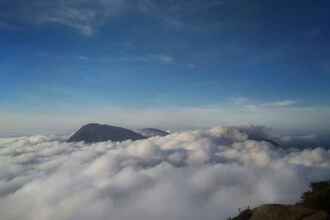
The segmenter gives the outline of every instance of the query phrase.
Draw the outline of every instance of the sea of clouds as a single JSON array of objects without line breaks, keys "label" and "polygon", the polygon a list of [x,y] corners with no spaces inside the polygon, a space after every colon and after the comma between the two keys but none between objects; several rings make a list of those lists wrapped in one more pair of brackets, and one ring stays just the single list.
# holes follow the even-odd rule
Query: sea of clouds
[{"label": "sea of clouds", "polygon": [[265,203],[293,203],[299,201],[301,193],[307,190],[310,182],[330,179],[330,151],[320,147],[304,149],[275,146],[272,142],[263,140],[259,129],[252,128],[219,127],[208,130],[204,130],[174,133],[165,137],[157,137],[136,141],[127,141],[119,143],[107,142],[93,144],[75,143],[66,143],[63,138],[39,136],[0,139],[0,213],[2,220],[103,220],[107,219],[118,220],[198,220],[202,219],[213,220],[223,220],[238,213],[238,208],[252,207]]}]

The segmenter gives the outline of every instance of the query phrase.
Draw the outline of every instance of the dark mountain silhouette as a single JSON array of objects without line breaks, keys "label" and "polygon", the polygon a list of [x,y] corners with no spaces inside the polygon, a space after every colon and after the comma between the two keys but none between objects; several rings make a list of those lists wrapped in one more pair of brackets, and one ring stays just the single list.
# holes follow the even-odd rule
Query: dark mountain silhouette
[{"label": "dark mountain silhouette", "polygon": [[153,128],[143,128],[145,129],[141,129],[137,130],[137,132],[146,137],[162,136],[170,135],[169,134],[169,133],[165,131],[159,129]]},{"label": "dark mountain silhouette", "polygon": [[128,129],[108,125],[93,123],[82,126],[76,133],[74,133],[68,140],[68,142],[78,142],[83,141],[86,143],[91,143],[109,141],[117,141],[134,140],[138,140],[146,138],[142,135]]}]

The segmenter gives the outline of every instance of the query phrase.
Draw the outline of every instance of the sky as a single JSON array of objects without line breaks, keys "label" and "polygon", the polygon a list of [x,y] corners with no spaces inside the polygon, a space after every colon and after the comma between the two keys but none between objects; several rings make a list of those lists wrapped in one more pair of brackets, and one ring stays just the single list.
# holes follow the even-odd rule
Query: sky
[{"label": "sky", "polygon": [[330,130],[330,29],[330,3],[325,0],[294,0],[290,1],[236,0],[96,0],[92,1],[82,0],[0,0],[0,136],[41,133],[64,133],[72,130],[87,122],[99,122],[135,128],[150,126],[173,130],[200,128],[224,125],[257,124],[288,130],[322,132]]}]

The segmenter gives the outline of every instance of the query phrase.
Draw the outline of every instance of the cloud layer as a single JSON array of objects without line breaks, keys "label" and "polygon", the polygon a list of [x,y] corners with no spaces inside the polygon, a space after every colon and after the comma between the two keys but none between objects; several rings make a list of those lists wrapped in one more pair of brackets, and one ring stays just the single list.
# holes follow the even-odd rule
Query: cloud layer
[{"label": "cloud layer", "polygon": [[5,220],[27,219],[60,220],[109,219],[134,220],[169,219],[211,219],[224,219],[237,213],[238,208],[273,202],[294,202],[298,200],[301,193],[307,189],[309,182],[330,178],[330,151],[320,148],[300,150],[292,148],[281,149],[266,141],[256,141],[249,138],[252,134],[258,137],[256,128],[237,128],[221,127],[205,130],[175,133],[165,137],[157,137],[134,142],[128,141],[120,143],[107,142],[88,145],[81,143],[66,143],[55,137],[38,136],[0,139],[0,208],[1,218]]}]

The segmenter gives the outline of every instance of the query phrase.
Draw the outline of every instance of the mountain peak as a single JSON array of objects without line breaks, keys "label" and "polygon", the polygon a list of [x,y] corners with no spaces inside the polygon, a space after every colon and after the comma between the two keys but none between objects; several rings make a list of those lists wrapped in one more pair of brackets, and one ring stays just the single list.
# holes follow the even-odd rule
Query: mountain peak
[{"label": "mountain peak", "polygon": [[68,142],[78,142],[83,141],[86,143],[91,143],[109,141],[117,141],[134,140],[138,140],[146,138],[142,135],[128,129],[104,124],[92,123],[90,123],[83,126],[68,139]]}]

